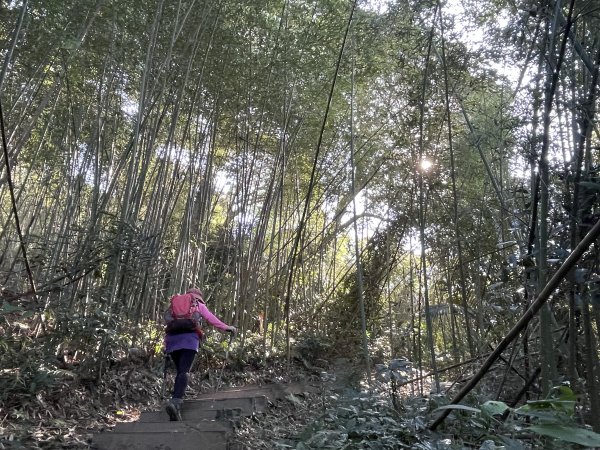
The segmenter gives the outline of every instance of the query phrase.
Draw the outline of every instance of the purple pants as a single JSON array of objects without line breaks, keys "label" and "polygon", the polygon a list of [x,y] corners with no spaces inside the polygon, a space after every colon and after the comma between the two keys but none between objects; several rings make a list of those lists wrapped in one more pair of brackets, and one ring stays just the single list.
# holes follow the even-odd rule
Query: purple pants
[{"label": "purple pants", "polygon": [[188,349],[179,349],[170,353],[170,355],[176,368],[176,375],[172,394],[172,398],[177,399],[182,399],[185,393],[188,381],[188,374],[191,368],[196,355],[196,351]]}]

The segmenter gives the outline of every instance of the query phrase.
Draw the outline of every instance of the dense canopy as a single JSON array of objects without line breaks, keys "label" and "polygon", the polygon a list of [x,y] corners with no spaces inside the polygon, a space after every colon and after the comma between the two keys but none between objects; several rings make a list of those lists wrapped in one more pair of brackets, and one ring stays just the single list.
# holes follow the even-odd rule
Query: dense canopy
[{"label": "dense canopy", "polygon": [[572,419],[600,433],[600,297],[599,252],[600,139],[597,116],[600,57],[600,10],[594,1],[416,0],[403,1],[297,0],[215,1],[201,0],[26,0],[5,2],[0,8],[0,113],[3,158],[0,167],[0,403],[3,415],[51,388],[57,356],[74,355],[81,376],[102,380],[114,358],[133,347],[159,354],[162,313],[171,295],[199,285],[213,310],[241,331],[235,352],[243,359],[251,355],[264,363],[271,358],[354,356],[369,374],[402,356],[420,373],[432,372],[434,392],[467,360],[471,364],[462,376],[472,383],[453,400],[458,404],[494,366],[495,399],[514,406],[532,398],[557,398],[555,386],[567,386],[580,401]]}]

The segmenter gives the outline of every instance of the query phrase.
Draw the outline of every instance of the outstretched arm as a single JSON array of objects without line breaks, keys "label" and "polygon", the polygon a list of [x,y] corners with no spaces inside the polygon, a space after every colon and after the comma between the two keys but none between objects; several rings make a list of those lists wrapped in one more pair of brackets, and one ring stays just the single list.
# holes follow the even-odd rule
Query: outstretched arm
[{"label": "outstretched arm", "polygon": [[228,331],[231,327],[224,323],[220,320],[207,308],[205,304],[199,302],[199,311],[202,317],[212,326],[223,331]]}]

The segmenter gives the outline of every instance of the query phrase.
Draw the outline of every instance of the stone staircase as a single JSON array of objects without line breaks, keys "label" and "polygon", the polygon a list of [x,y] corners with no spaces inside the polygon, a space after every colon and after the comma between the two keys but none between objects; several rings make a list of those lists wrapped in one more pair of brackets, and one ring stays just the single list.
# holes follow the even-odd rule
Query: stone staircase
[{"label": "stone staircase", "polygon": [[193,400],[185,400],[182,409],[183,422],[170,422],[165,410],[142,412],[138,422],[118,423],[113,430],[95,434],[91,448],[99,450],[242,450],[242,447],[229,443],[233,433],[233,424],[242,418],[263,412],[272,404],[290,394],[296,394],[309,391],[315,392],[315,387],[302,384],[271,384],[260,386],[248,386],[237,388],[231,388],[214,393],[206,393]]}]

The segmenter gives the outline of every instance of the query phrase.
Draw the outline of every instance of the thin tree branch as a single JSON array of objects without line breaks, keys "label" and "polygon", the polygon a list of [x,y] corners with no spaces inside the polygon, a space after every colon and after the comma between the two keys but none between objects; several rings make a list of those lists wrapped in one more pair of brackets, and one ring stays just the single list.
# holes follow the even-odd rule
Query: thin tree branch
[{"label": "thin tree branch", "polygon": [[14,190],[14,186],[12,178],[8,148],[6,137],[4,119],[1,98],[0,100],[0,130],[2,141],[3,151],[9,189],[10,193],[12,210],[15,218],[15,224],[19,239],[20,245],[23,255],[25,265],[31,289],[35,300],[36,298],[36,290],[30,265],[27,256],[26,248],[23,237]]},{"label": "thin tree branch", "polygon": [[284,313],[286,325],[286,334],[287,360],[290,360],[289,336],[290,328],[290,319],[289,315],[290,311],[291,289],[293,284],[294,270],[295,263],[298,255],[298,247],[305,228],[309,208],[316,177],[316,173],[324,132],[332,102],[337,78],[339,72],[346,42],[356,6],[357,0],[352,3],[343,39],[340,48],[335,69],[321,128],[314,156],[312,169],[303,212],[298,227],[291,254],[291,258],[288,273],[288,277],[284,308]]}]

